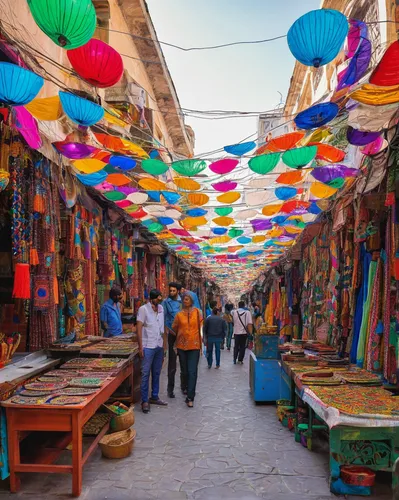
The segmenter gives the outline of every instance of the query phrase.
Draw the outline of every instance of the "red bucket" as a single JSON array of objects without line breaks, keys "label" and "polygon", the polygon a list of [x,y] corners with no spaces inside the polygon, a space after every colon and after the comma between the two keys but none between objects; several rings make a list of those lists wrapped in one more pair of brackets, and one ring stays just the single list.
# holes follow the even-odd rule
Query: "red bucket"
[{"label": "red bucket", "polygon": [[370,469],[362,466],[341,466],[341,473],[342,479],[345,484],[356,486],[365,486],[369,487],[374,485],[376,473]]}]

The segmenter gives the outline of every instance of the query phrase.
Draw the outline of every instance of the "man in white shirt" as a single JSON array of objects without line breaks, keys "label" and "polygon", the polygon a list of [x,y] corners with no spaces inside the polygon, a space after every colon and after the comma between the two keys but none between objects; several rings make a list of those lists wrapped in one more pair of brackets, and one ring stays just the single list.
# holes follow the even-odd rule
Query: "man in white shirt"
[{"label": "man in white shirt", "polygon": [[[164,325],[164,310],[161,304],[162,300],[162,295],[160,291],[156,290],[151,290],[150,295],[150,301],[146,304],[140,307],[137,316],[137,332],[139,347],[139,352],[142,359],[142,380],[141,384],[142,410],[145,414],[150,412],[150,403],[162,406],[167,406],[167,403],[163,401],[159,398],[159,382],[164,358],[167,352],[166,345],[166,337]],[[150,373],[152,376],[152,386],[151,397],[149,400],[149,383]]]},{"label": "man in white shirt", "polygon": [[243,364],[245,354],[246,346],[248,335],[252,335],[253,329],[253,325],[252,316],[249,310],[245,309],[245,302],[240,301],[238,305],[238,309],[232,311],[233,322],[234,328],[233,332],[235,341],[234,346],[234,354],[233,361],[236,365],[238,357],[238,364]]}]

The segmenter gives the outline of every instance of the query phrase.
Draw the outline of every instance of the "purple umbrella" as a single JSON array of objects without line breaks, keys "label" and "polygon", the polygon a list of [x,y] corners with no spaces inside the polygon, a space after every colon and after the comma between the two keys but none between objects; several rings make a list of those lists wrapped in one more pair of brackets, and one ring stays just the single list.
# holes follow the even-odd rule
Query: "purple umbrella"
[{"label": "purple umbrella", "polygon": [[66,143],[60,142],[56,142],[52,144],[57,150],[57,151],[67,158],[76,160],[83,159],[88,157],[99,149],[89,145],[74,142]]},{"label": "purple umbrella", "polygon": [[329,166],[319,167],[312,170],[312,176],[318,181],[323,183],[327,183],[332,181],[338,178],[355,177],[357,176],[359,171],[356,169],[351,168],[344,165],[327,165]]},{"label": "purple umbrella", "polygon": [[376,140],[380,136],[380,132],[370,132],[357,130],[349,126],[347,130],[347,138],[350,144],[357,146],[364,146]]},{"label": "purple umbrella", "polygon": [[268,230],[272,228],[272,223],[269,221],[271,220],[259,219],[253,219],[255,220],[251,220],[251,224],[253,227],[254,231],[259,231]]}]

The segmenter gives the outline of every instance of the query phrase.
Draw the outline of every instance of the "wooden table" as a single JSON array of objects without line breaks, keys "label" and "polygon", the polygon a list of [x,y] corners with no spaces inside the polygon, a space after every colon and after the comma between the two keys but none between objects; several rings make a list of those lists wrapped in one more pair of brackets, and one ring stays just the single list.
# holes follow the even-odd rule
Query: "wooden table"
[{"label": "wooden table", "polygon": [[[102,430],[84,454],[82,446],[82,429],[84,425],[96,412],[98,408],[110,398],[123,381],[129,378],[133,387],[133,369],[132,359],[129,359],[114,378],[108,382],[97,392],[80,405],[60,406],[40,405],[18,405],[7,402],[2,403],[6,410],[8,437],[10,476],[10,492],[17,492],[21,484],[17,474],[21,472],[60,473],[72,474],[72,494],[77,497],[81,494],[82,484],[82,468],[94,450],[99,441],[108,430],[108,423]],[[59,454],[55,448],[52,453],[39,457],[35,463],[21,463],[20,450],[20,442],[32,431],[45,431],[49,432],[60,431],[66,433],[62,442],[64,446],[72,442],[72,465],[53,465]]]}]

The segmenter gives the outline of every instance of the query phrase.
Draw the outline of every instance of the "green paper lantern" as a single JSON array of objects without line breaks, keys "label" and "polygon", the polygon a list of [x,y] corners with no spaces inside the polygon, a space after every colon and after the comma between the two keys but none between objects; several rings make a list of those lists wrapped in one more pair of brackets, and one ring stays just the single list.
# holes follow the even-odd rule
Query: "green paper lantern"
[{"label": "green paper lantern", "polygon": [[229,237],[234,238],[241,236],[244,232],[244,230],[233,228],[229,230],[228,235]]},{"label": "green paper lantern", "polygon": [[229,207],[218,207],[220,208],[215,208],[215,213],[219,215],[220,216],[227,216],[233,212],[233,208]]},{"label": "green paper lantern", "polygon": [[299,169],[309,164],[315,157],[317,153],[317,146],[306,146],[308,147],[303,147],[291,149],[285,152],[282,157],[283,162],[290,168]]},{"label": "green paper lantern", "polygon": [[206,162],[202,160],[192,159],[179,161],[171,163],[172,168],[179,174],[184,176],[191,177],[196,175],[202,172],[207,166]]},{"label": "green paper lantern", "polygon": [[121,173],[119,171],[115,169],[116,168],[111,165],[112,164],[107,164],[104,168],[103,170],[109,174],[117,173]]},{"label": "green paper lantern", "polygon": [[118,191],[109,191],[102,194],[107,200],[114,201],[120,201],[125,199],[126,197],[127,196],[123,193]]},{"label": "green paper lantern", "polygon": [[66,49],[72,49],[80,47],[89,42],[95,32],[97,19],[96,18],[96,12],[92,0],[28,0],[28,5],[32,15],[39,28],[58,45]]},{"label": "green paper lantern", "polygon": [[141,166],[144,171],[152,175],[161,175],[165,173],[169,168],[169,166],[163,162],[159,160],[153,159],[146,159],[142,161]]},{"label": "green paper lantern", "polygon": [[339,177],[327,183],[328,186],[339,189],[343,187],[345,183],[345,179],[341,177]]},{"label": "green paper lantern", "polygon": [[261,174],[266,174],[272,171],[276,167],[279,162],[280,158],[280,153],[269,153],[271,154],[266,154],[254,157],[249,161],[248,165],[251,170],[256,173]]},{"label": "green paper lantern", "polygon": [[158,233],[162,231],[163,231],[164,227],[163,225],[157,222],[153,222],[148,226],[148,230],[153,233]]}]

